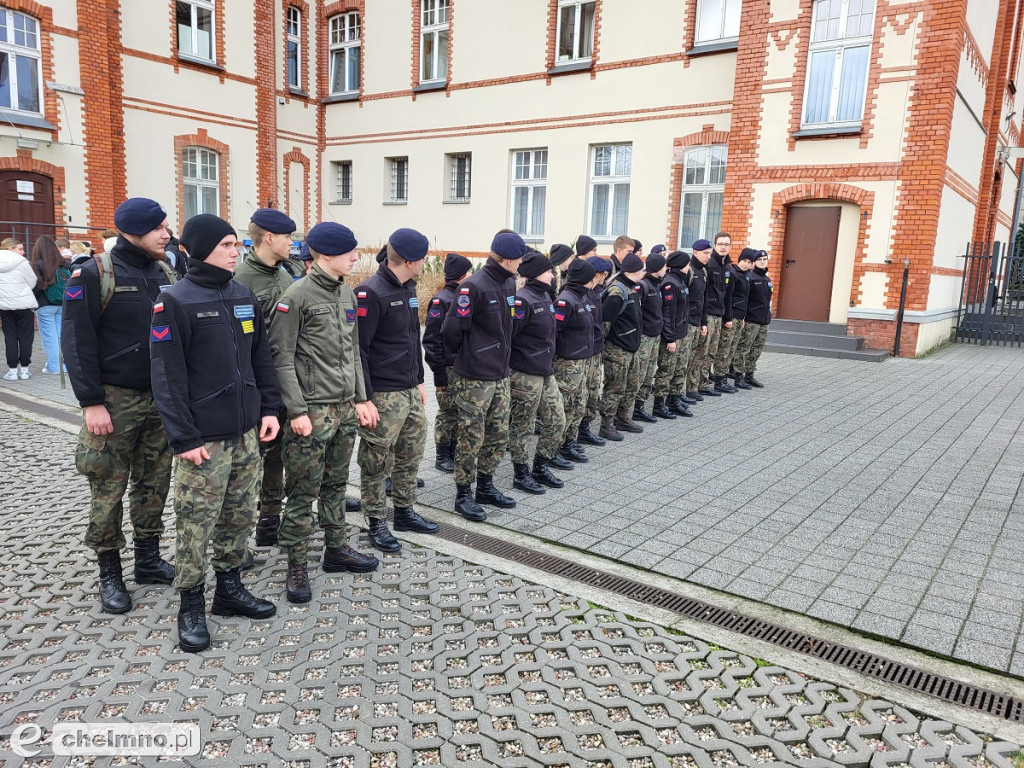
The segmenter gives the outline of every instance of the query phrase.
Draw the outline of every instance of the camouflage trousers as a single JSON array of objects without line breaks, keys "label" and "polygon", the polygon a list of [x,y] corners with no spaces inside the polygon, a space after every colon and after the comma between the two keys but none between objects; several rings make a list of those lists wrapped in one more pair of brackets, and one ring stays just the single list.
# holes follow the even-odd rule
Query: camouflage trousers
[{"label": "camouflage trousers", "polygon": [[256,496],[260,470],[257,433],[252,429],[240,438],[206,443],[205,448],[211,457],[197,467],[192,461],[177,459],[174,471],[177,542],[175,559],[176,573],[174,588],[182,592],[205,581],[207,566],[207,547],[212,546],[214,571],[224,572],[240,568],[245,556],[248,538],[254,529]]},{"label": "camouflage trousers", "polygon": [[605,376],[604,375],[603,352],[588,358],[588,366],[586,374],[586,384],[587,396],[585,401],[584,414],[583,418],[588,422],[594,419],[598,413],[604,385]]},{"label": "camouflage trousers", "polygon": [[[613,344],[608,344],[603,351],[604,381],[604,387],[599,409],[603,422],[610,422],[616,415],[623,415],[627,404],[625,400],[627,389],[629,370],[633,362],[634,354]],[[628,404],[628,418],[632,416],[633,404],[631,400]]]},{"label": "camouflage trousers", "polygon": [[[436,389],[436,396],[438,407],[434,428],[434,437],[436,445],[447,445],[455,443],[456,439],[458,412],[450,387],[443,389]],[[450,381],[453,371],[452,367],[448,366],[446,370]]]},{"label": "camouflage trousers", "polygon": [[284,476],[283,443],[283,434],[288,421],[285,415],[281,413],[279,420],[282,426],[280,434],[269,444],[264,444],[264,449],[262,455],[262,470],[259,493],[259,508],[260,516],[272,516],[281,514],[285,495]]},{"label": "camouflage trousers", "polygon": [[696,331],[697,337],[692,358],[689,365],[687,376],[687,391],[692,392],[711,387],[710,373],[718,348],[718,342],[721,329],[721,317],[708,316],[707,335],[700,337],[699,332],[699,327]]},{"label": "camouflage trousers", "polygon": [[651,396],[655,374],[658,365],[660,337],[643,336],[640,347],[634,358],[634,364],[636,368],[636,381],[637,387],[633,395],[633,400],[644,402]]},{"label": "camouflage trousers", "polygon": [[454,372],[448,386],[453,388],[459,416],[454,478],[457,486],[469,486],[475,481],[477,471],[484,474],[492,474],[499,465],[505,453],[508,441],[511,399],[509,378],[493,381],[484,381],[466,378]]},{"label": "camouflage trousers", "polygon": [[713,372],[716,377],[724,377],[728,376],[742,334],[741,332],[742,320],[732,320],[732,328],[727,328],[723,322],[718,347],[718,351],[714,361]]},{"label": "camouflage trousers", "polygon": [[284,425],[283,455],[286,471],[286,485],[287,499],[279,528],[278,544],[292,562],[307,562],[308,541],[316,531],[312,505],[317,499],[317,520],[324,531],[325,546],[340,547],[348,543],[345,509],[345,498],[358,421],[354,404],[349,402],[342,404],[310,404],[306,413],[312,424],[312,433],[307,436],[296,435],[288,424]]},{"label": "camouflage trousers", "polygon": [[575,439],[584,415],[588,393],[586,376],[589,365],[589,359],[572,360],[556,357],[554,361],[554,376],[563,401],[563,407],[565,419],[565,429],[559,444],[568,438]]},{"label": "camouflage trousers", "polygon": [[669,352],[667,343],[662,340],[659,342],[657,370],[654,383],[653,392],[656,397],[663,397],[680,394],[685,387],[693,336],[692,330],[687,336],[676,341],[676,352]]},{"label": "camouflage trousers", "polygon": [[756,364],[764,349],[769,325],[761,325],[751,322],[747,322],[744,328],[732,367],[739,373],[752,374],[756,371]]},{"label": "camouflage trousers", "polygon": [[359,426],[358,464],[360,468],[360,490],[364,516],[368,522],[370,518],[385,518],[387,514],[386,478],[392,477],[392,501],[395,508],[412,507],[416,501],[416,480],[427,437],[427,419],[419,388],[414,388],[393,392],[375,392],[372,399],[379,413],[379,421],[373,429]]},{"label": "camouflage trousers", "polygon": [[565,428],[565,416],[562,396],[554,376],[533,375],[512,371],[510,379],[511,407],[509,450],[513,463],[528,463],[528,446],[535,429],[535,422],[539,414],[542,426],[536,447],[536,455],[545,459],[551,459],[560,446]]},{"label": "camouflage trousers", "polygon": [[160,536],[164,530],[163,513],[170,485],[172,454],[167,442],[166,433],[151,392],[104,385],[105,406],[112,420],[113,430],[111,434],[99,436],[91,434],[83,424],[75,454],[77,470],[89,480],[91,494],[89,522],[84,543],[96,552],[125,548],[126,541],[123,531],[123,495],[129,489],[129,510],[135,540]]}]

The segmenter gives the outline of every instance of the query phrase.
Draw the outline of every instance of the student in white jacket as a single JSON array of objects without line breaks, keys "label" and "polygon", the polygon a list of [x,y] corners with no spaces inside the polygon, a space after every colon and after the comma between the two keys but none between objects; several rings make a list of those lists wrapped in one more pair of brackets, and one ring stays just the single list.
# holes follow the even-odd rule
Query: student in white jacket
[{"label": "student in white jacket", "polygon": [[39,279],[26,258],[13,251],[0,249],[0,321],[3,331],[8,370],[2,379],[11,381],[31,378],[29,369],[34,336],[34,311],[37,307],[37,302],[33,294]]}]

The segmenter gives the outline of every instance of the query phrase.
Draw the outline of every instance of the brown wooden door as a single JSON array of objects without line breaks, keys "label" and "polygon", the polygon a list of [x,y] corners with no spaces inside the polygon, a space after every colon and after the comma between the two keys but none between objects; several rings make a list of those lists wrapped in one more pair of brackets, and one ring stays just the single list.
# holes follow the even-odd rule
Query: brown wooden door
[{"label": "brown wooden door", "polygon": [[43,234],[55,236],[54,221],[53,183],[51,178],[39,174],[19,171],[0,171],[0,237],[12,236],[26,243],[26,253],[29,253],[36,237]]},{"label": "brown wooden door", "polygon": [[779,292],[778,314],[780,318],[825,322],[829,320],[832,290],[841,208],[837,207],[789,207],[787,215],[787,223],[782,258]]}]

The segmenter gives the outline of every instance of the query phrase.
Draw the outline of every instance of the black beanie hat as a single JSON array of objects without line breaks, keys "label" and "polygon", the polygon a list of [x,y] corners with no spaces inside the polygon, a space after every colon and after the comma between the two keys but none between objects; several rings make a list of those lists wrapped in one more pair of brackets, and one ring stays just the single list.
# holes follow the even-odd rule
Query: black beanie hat
[{"label": "black beanie hat", "polygon": [[645,265],[646,272],[653,274],[661,270],[666,264],[666,258],[659,253],[648,255]]},{"label": "black beanie hat", "polygon": [[686,267],[690,261],[690,256],[685,252],[676,250],[672,252],[667,258],[666,262],[670,269],[676,269],[680,270]]},{"label": "black beanie hat", "polygon": [[574,255],[573,249],[568,245],[559,243],[553,245],[550,250],[550,260],[553,267],[557,267],[566,261]]},{"label": "black beanie hat", "polygon": [[229,223],[214,215],[203,213],[190,218],[185,224],[178,240],[192,259],[205,260],[222,240],[229,235],[236,235],[236,231]]},{"label": "black beanie hat", "polygon": [[748,248],[743,248],[738,258],[738,262],[739,261],[747,260],[752,262],[756,260],[758,256],[758,252],[756,249]]},{"label": "black beanie hat", "polygon": [[445,259],[444,266],[444,274],[446,281],[456,280],[464,276],[473,267],[468,258],[456,253],[448,253]]},{"label": "black beanie hat", "polygon": [[587,261],[582,259],[578,259],[573,261],[569,268],[568,273],[567,282],[585,285],[592,280],[596,274],[596,269]]},{"label": "black beanie hat", "polygon": [[518,273],[522,276],[528,279],[537,277],[553,269],[551,262],[546,256],[534,250],[529,250],[522,260],[518,269]]},{"label": "black beanie hat", "polygon": [[626,273],[631,273],[643,271],[645,267],[642,259],[634,253],[628,253],[623,258],[621,262],[621,270]]}]

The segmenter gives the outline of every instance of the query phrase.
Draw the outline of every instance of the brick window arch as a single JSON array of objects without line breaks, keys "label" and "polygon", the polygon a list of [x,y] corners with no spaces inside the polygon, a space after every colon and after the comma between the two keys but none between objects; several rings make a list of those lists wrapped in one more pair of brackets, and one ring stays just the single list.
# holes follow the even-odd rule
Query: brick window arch
[{"label": "brick window arch", "polygon": [[[674,140],[670,189],[669,214],[669,224],[665,239],[665,243],[676,243],[681,231],[683,192],[685,178],[687,153],[697,147],[728,146],[730,132],[715,130],[714,124],[704,124],[701,131],[689,134]],[[690,243],[683,243],[683,247],[689,248]]]},{"label": "brick window arch", "polygon": [[[282,156],[284,186],[282,200],[284,212],[297,219],[298,231],[303,232],[311,226],[311,212],[310,207],[311,197],[308,192],[310,177],[310,160],[298,147],[294,148]],[[291,168],[294,163],[301,166],[301,177],[298,184],[293,187]]]},{"label": "brick window arch", "polygon": [[[229,194],[230,149],[228,145],[210,137],[204,128],[193,134],[174,136],[176,189],[177,195],[177,231],[181,228],[191,212],[186,209],[186,197],[193,201],[199,195],[201,212],[214,213],[226,219],[230,217]],[[204,189],[212,189],[217,210],[208,210],[211,196],[202,197]],[[211,179],[211,159],[216,159],[216,179]]]}]

